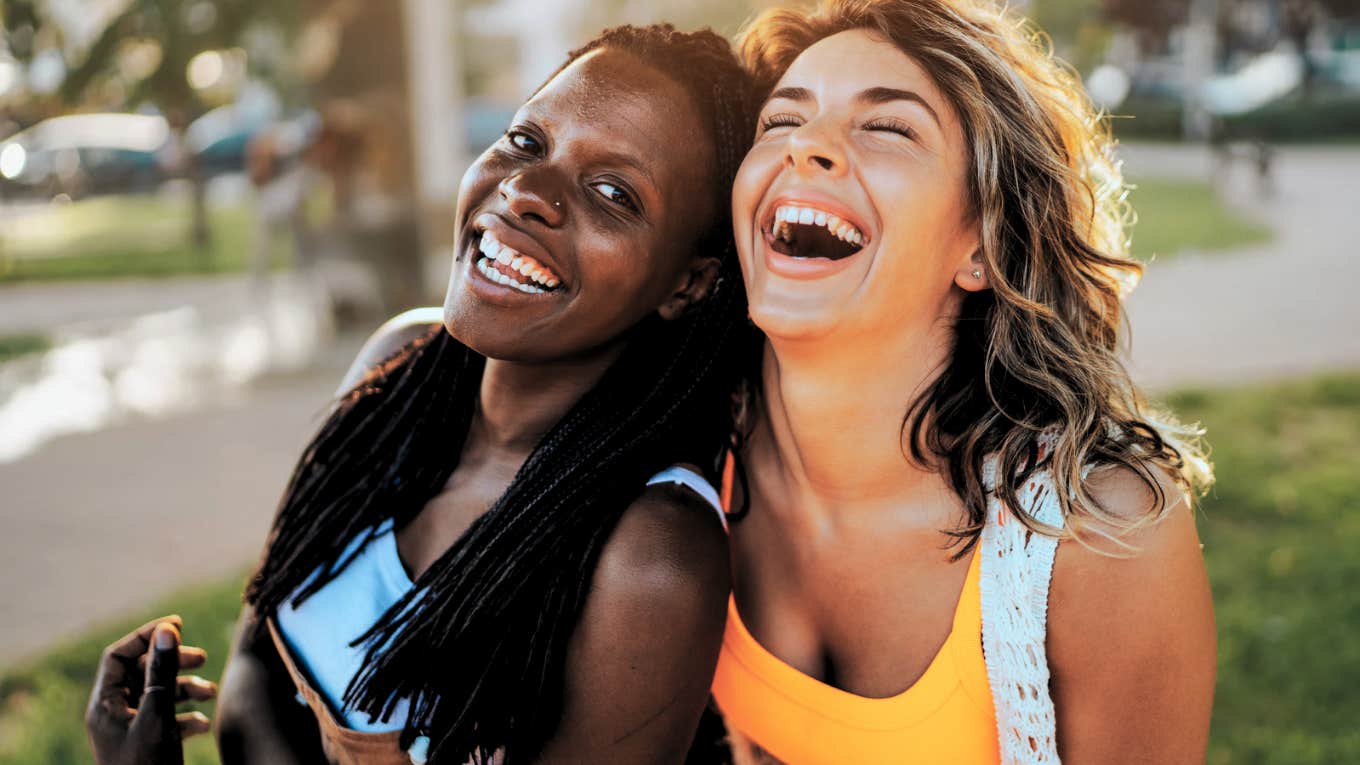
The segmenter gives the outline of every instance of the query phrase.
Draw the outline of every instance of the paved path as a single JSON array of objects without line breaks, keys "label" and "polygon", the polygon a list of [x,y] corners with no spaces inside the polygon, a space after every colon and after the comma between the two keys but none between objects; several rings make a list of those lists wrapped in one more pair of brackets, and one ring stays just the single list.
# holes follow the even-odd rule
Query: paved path
[{"label": "paved path", "polygon": [[0,555],[7,585],[0,590],[0,664],[40,650],[46,641],[121,615],[192,582],[219,577],[239,569],[258,555],[279,497],[298,455],[319,423],[318,416],[342,371],[328,369],[258,384],[238,398],[170,419],[134,421],[92,434],[62,437],[21,461],[0,465]]},{"label": "paved path", "polygon": [[[18,461],[0,464],[0,574],[13,585],[0,590],[0,665],[41,649],[43,642],[126,612],[191,581],[235,571],[257,555],[276,502],[290,470],[357,342],[352,337],[321,356],[311,372],[256,382],[202,408],[161,420],[123,419],[109,429],[91,434],[61,437]],[[1159,389],[1190,383],[1232,383],[1327,368],[1360,368],[1360,308],[1352,295],[1360,281],[1355,179],[1360,178],[1360,150],[1287,149],[1280,153],[1277,197],[1266,205],[1253,199],[1250,190],[1232,195],[1250,214],[1261,216],[1278,230],[1273,244],[1234,254],[1182,255],[1153,265],[1129,305],[1134,337],[1132,367],[1138,380]],[[66,285],[0,290],[0,332],[76,318],[96,323],[191,302],[207,321],[236,312],[248,296],[241,281],[181,280],[116,286]],[[1134,147],[1126,152],[1128,170],[1135,174],[1204,176],[1210,167],[1206,153],[1181,147]]]},{"label": "paved path", "polygon": [[[1231,204],[1275,228],[1276,238],[1271,243],[1229,253],[1183,254],[1152,264],[1128,304],[1133,344],[1130,368],[1138,382],[1158,390],[1188,384],[1231,384],[1331,369],[1360,369],[1360,207],[1360,150],[1353,148],[1299,148],[1280,149],[1273,198],[1260,200],[1251,179],[1243,173],[1234,174],[1224,188]],[[1136,146],[1125,150],[1126,172],[1135,175],[1205,177],[1212,171],[1208,153],[1190,146]]]}]

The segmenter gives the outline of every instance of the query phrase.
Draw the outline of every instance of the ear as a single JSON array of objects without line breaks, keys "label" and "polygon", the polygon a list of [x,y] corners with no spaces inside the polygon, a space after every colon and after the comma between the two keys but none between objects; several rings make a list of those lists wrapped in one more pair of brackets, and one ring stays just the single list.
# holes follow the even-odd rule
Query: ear
[{"label": "ear", "polygon": [[704,299],[712,289],[719,271],[720,261],[714,257],[701,257],[693,260],[682,275],[682,280],[678,288],[663,301],[657,311],[662,319],[669,321],[680,317],[693,305]]},{"label": "ear", "polygon": [[980,248],[975,248],[956,271],[954,281],[957,286],[967,292],[979,292],[990,288],[990,283],[986,265],[982,256]]}]

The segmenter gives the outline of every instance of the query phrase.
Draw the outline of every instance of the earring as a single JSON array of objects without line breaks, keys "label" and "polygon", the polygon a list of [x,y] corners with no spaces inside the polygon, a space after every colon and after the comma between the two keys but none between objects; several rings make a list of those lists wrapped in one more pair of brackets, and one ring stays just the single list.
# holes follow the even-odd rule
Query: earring
[{"label": "earring", "polygon": [[982,274],[980,270],[975,269],[970,273],[974,279],[982,279]]}]

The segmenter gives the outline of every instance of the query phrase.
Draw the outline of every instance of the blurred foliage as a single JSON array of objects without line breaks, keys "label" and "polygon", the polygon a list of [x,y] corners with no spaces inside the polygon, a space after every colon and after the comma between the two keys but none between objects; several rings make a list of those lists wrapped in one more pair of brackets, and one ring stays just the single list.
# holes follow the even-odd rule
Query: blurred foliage
[{"label": "blurred foliage", "polygon": [[45,351],[51,347],[51,340],[47,336],[32,334],[20,334],[18,335],[0,335],[0,363],[22,356]]},{"label": "blurred foliage", "polygon": [[1188,20],[1190,3],[1186,0],[1101,0],[1104,15],[1107,20],[1128,29],[1134,33],[1143,51],[1149,53],[1156,53],[1164,50],[1170,32]]},{"label": "blurred foliage", "polygon": [[1171,256],[1183,251],[1220,251],[1269,241],[1273,234],[1269,227],[1246,218],[1223,204],[1212,185],[1206,182],[1190,180],[1131,179],[1130,201],[1138,219],[1132,229],[1132,252],[1142,261]]},{"label": "blurred foliage", "polygon": [[[1219,635],[1219,672],[1209,758],[1210,765],[1262,764],[1319,765],[1360,761],[1360,697],[1353,690],[1360,677],[1360,605],[1351,588],[1360,573],[1360,439],[1360,373],[1224,390],[1185,390],[1165,399],[1185,420],[1202,422],[1207,429],[1217,473],[1217,487],[1202,501],[1199,525],[1214,593]],[[0,765],[70,765],[90,763],[80,719],[100,650],[115,638],[155,616],[177,612],[185,618],[185,641],[207,648],[210,660],[202,675],[219,679],[240,599],[241,576],[181,592],[121,622],[98,629],[0,675]],[[215,763],[210,739],[193,741],[187,760],[190,765]]]},{"label": "blurred foliage", "polygon": [[[233,0],[224,3],[207,0],[129,0],[87,47],[77,50],[65,43],[63,30],[46,11],[46,0],[5,0],[2,32],[11,51],[22,61],[40,52],[34,45],[35,40],[57,41],[66,58],[67,72],[58,94],[67,108],[79,106],[91,98],[109,92],[99,87],[112,79],[127,87],[118,90],[123,96],[122,103],[98,103],[99,109],[129,108],[145,101],[155,104],[167,114],[185,123],[204,111],[206,105],[185,77],[189,63],[200,52],[246,46],[250,34],[266,26],[294,29],[301,21],[299,3],[279,3],[268,0]],[[127,43],[152,42],[158,51],[153,68],[131,77],[121,59]]]},{"label": "blurred foliage", "polygon": [[193,273],[237,272],[247,268],[253,219],[248,205],[212,208],[207,216],[213,234],[208,258],[191,246],[183,235],[183,222],[189,217],[188,201],[156,196],[126,196],[94,197],[51,208],[8,228],[0,239],[0,284],[28,281],[170,276]]},{"label": "blurred foliage", "polygon": [[1080,73],[1089,74],[1102,60],[1112,33],[1112,26],[1101,14],[1101,0],[1033,0],[1027,8],[1027,14],[1052,40],[1055,51]]},{"label": "blurred foliage", "polygon": [[[1263,140],[1273,143],[1305,143],[1360,139],[1360,96],[1349,94],[1295,93],[1250,112],[1223,118],[1219,132],[1224,140]],[[1182,107],[1178,101],[1164,98],[1132,97],[1119,106],[1111,120],[1111,126],[1116,136],[1124,140],[1182,140]]]}]

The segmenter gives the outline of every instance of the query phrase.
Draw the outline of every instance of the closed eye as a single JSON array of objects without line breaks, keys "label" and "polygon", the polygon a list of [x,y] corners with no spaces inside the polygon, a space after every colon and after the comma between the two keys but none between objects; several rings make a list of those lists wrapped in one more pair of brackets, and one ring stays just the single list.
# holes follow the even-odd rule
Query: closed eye
[{"label": "closed eye", "polygon": [[860,128],[864,130],[896,133],[914,141],[918,139],[918,133],[906,123],[899,119],[884,117],[865,122]]},{"label": "closed eye", "polygon": [[617,183],[605,180],[590,184],[593,189],[608,201],[632,212],[639,212],[639,207],[632,194],[626,189]]},{"label": "closed eye", "polygon": [[760,129],[762,133],[781,127],[797,127],[803,124],[803,119],[798,115],[790,113],[776,113],[762,118],[760,124]]}]

